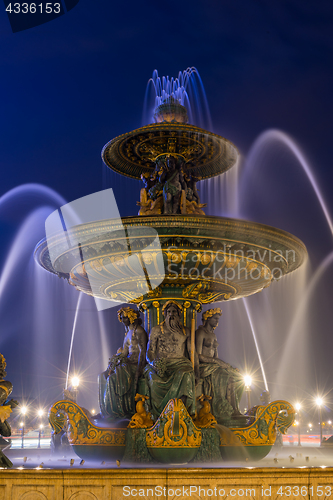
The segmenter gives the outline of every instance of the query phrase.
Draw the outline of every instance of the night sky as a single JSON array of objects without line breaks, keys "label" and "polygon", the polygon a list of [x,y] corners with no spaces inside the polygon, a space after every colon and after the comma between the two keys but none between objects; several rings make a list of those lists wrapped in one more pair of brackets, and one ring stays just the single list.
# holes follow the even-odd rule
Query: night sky
[{"label": "night sky", "polygon": [[[140,184],[107,174],[100,158],[101,148],[112,138],[141,126],[144,95],[147,82],[155,68],[162,75],[177,76],[178,72],[194,65],[200,73],[209,102],[214,132],[227,138],[237,145],[242,156],[241,171],[247,168],[245,159],[258,135],[268,129],[281,129],[295,140],[308,160],[329,210],[333,214],[332,124],[333,82],[333,8],[331,2],[210,0],[173,2],[80,0],[77,6],[60,18],[28,30],[13,33],[3,7],[0,14],[1,121],[0,148],[1,181],[0,196],[22,184],[35,183],[50,187],[68,202],[107,187],[113,187],[121,215],[135,214]],[[332,237],[313,190],[297,163],[287,151],[274,148],[264,167],[246,173],[248,182],[243,185],[241,216],[288,230],[302,239],[308,247],[313,272],[332,250]],[[8,360],[8,379],[14,383],[16,397],[23,397],[30,383],[31,398],[40,397],[32,389],[31,360],[34,354],[28,349],[36,326],[26,311],[29,307],[32,293],[21,255],[12,274],[23,276],[22,281],[11,276],[0,288],[0,350]],[[313,371],[315,378],[313,383],[328,393],[332,376],[332,324],[331,299],[333,291],[330,278],[316,291],[310,318],[312,331],[310,339],[314,358],[322,366]],[[43,200],[43,195],[31,193],[0,205],[1,267],[3,273],[15,236],[27,216],[38,207],[47,205],[46,215],[60,204]],[[53,342],[55,360],[62,359],[62,372],[67,362],[73,314],[66,315],[66,328]],[[35,361],[36,374],[39,365],[52,366],[47,354],[49,331],[46,327],[44,334],[45,357]],[[53,308],[61,307],[61,301],[57,295]],[[39,230],[32,248],[43,235]],[[75,301],[75,289],[68,292]],[[48,283],[58,278],[49,276]],[[270,360],[267,348],[265,359]],[[62,312],[51,312],[55,317]]]}]

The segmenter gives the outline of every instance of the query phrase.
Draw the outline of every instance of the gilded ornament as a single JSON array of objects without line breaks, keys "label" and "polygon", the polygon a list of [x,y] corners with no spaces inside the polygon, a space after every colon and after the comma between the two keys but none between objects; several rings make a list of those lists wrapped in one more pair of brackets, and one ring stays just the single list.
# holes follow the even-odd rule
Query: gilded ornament
[{"label": "gilded ornament", "polygon": [[181,312],[183,312],[183,308],[181,304],[175,300],[169,300],[163,305],[162,310],[163,315],[165,310],[171,304],[175,305]]},{"label": "gilded ornament", "polygon": [[[273,445],[276,438],[276,430],[279,429],[281,433],[285,434],[294,421],[295,411],[291,404],[285,401],[275,401],[266,406],[260,406],[256,407],[255,420],[250,426],[243,428],[230,428],[234,435],[238,437],[243,446]],[[227,446],[228,444],[224,439],[224,435],[220,435],[220,446]]]},{"label": "gilded ornament", "polygon": [[206,322],[208,318],[209,318],[215,315],[216,314],[222,315],[222,310],[219,308],[213,308],[215,309],[210,309],[206,311],[202,314],[202,318],[203,322]]},{"label": "gilded ornament", "polygon": [[129,307],[122,307],[124,308],[120,308],[117,312],[117,314],[119,322],[122,322],[122,318],[120,317],[124,316],[129,318],[131,324],[133,324],[140,316],[138,312],[133,309]]},{"label": "gilded ornament", "polygon": [[192,419],[188,413],[184,404],[180,399],[171,399],[152,428],[146,431],[146,442],[148,448],[195,448],[200,447],[202,437],[200,429],[196,427]]},{"label": "gilded ornament", "polygon": [[198,399],[201,403],[202,407],[199,411],[198,415],[194,421],[194,424],[199,428],[215,428],[216,423],[217,425],[217,421],[215,418],[211,413],[211,406],[209,402],[212,398],[211,396],[207,396],[202,394]]},{"label": "gilded ornament", "polygon": [[136,393],[135,401],[137,401],[136,408],[136,412],[131,419],[128,425],[128,428],[145,428],[152,427],[154,423],[151,417],[151,414],[146,412],[145,407],[145,400],[149,400],[148,396],[141,395]]},{"label": "gilded ornament", "polygon": [[150,253],[144,253],[142,254],[142,258],[143,262],[147,265],[150,265],[153,261],[153,255]]},{"label": "gilded ornament", "polygon": [[125,446],[126,434],[126,429],[118,428],[112,429],[100,428],[93,424],[83,409],[79,407],[76,403],[69,401],[59,401],[52,406],[49,411],[49,422],[55,433],[58,433],[63,428],[66,419],[62,414],[66,414],[68,428],[67,435],[70,445],[95,445],[118,446]]}]

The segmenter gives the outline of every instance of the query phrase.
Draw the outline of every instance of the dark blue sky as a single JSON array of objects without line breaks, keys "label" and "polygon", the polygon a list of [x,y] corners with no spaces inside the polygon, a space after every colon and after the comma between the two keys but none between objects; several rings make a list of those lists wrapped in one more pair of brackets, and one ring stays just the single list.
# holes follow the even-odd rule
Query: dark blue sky
[{"label": "dark blue sky", "polygon": [[203,80],[210,105],[215,132],[220,133],[235,142],[242,152],[246,152],[257,135],[268,127],[281,128],[298,140],[314,163],[317,177],[329,197],[332,174],[330,159],[333,75],[332,60],[332,4],[321,0],[314,5],[303,1],[273,2],[258,1],[154,2],[114,2],[81,0],[75,8],[61,18],[32,29],[13,34],[4,11],[0,16],[1,117],[1,194],[20,183],[39,182],[51,186],[69,200],[102,188],[101,164],[99,156],[102,146],[113,137],[141,125],[142,106],[146,83],[155,68],[162,74],[174,75],[189,66],[197,67]]},{"label": "dark blue sky", "polygon": [[[35,28],[13,34],[4,9],[0,13],[0,89],[1,93],[0,140],[1,196],[18,185],[26,183],[40,183],[49,186],[69,201],[104,188],[100,150],[111,138],[141,126],[142,107],[147,82],[155,68],[163,75],[176,76],[180,70],[194,65],[199,71],[208,97],[215,132],[233,141],[245,157],[257,135],[269,128],[282,129],[298,142],[309,159],[329,208],[333,213],[332,127],[333,105],[333,7],[330,1],[305,2],[300,0],[285,1],[219,0],[169,2],[145,1],[80,0],[76,7],[60,18]],[[306,181],[293,172],[284,172],[283,183],[291,200],[295,192],[294,205],[286,199],[286,207],[295,211],[303,198],[309,196],[309,205],[316,215],[311,223],[319,231],[306,243],[319,248],[318,261],[331,251],[327,226],[321,217],[317,202]],[[279,211],[273,207],[264,213],[254,206],[251,218],[290,230],[299,225],[298,237],[305,238],[304,226],[310,226],[311,214],[301,209],[293,223],[292,216],[279,223]],[[28,209],[21,202],[0,215],[2,252],[2,260],[17,226]],[[122,190],[118,202],[123,215],[134,214],[136,200],[126,193],[133,188],[119,178],[113,177],[114,187]],[[11,351],[11,346],[0,342],[0,347]],[[303,195],[298,192],[301,185],[306,187]]]}]

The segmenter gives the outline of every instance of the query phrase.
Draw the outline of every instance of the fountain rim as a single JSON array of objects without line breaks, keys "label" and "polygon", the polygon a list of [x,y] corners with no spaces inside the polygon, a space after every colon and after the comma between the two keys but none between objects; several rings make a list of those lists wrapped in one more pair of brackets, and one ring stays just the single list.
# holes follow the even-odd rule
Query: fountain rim
[{"label": "fountain rim", "polygon": [[[116,231],[128,227],[135,226],[157,228],[170,228],[175,227],[177,234],[159,233],[159,237],[184,237],[188,236],[194,238],[215,238],[216,240],[231,241],[236,244],[238,243],[245,244],[238,236],[248,233],[249,238],[252,234],[258,235],[258,230],[268,240],[270,236],[281,241],[289,241],[292,246],[296,246],[299,254],[299,257],[293,266],[288,264],[288,268],[284,274],[289,274],[299,268],[308,257],[306,246],[300,239],[289,232],[269,225],[251,221],[226,217],[199,215],[171,215],[141,216],[133,216],[123,217],[119,219],[106,219],[75,225],[68,229],[68,233],[79,232],[85,239],[84,244],[93,243],[98,235],[98,228],[104,233],[108,231]],[[224,227],[227,230],[233,230],[237,228],[240,231],[233,237],[221,235],[206,235],[202,236],[179,233],[180,229],[190,229],[195,227],[199,227],[207,231],[210,229],[220,230]],[[41,258],[43,252],[48,249],[46,236],[38,242],[34,250],[34,260],[43,268],[49,272],[56,274],[53,270],[44,265]],[[57,232],[50,236],[49,243],[59,239],[60,234],[65,240],[64,232]],[[274,252],[273,248],[267,248],[256,242],[250,242],[251,246],[261,248]],[[112,225],[112,221],[116,221],[116,225]],[[89,229],[95,230],[89,234]]]},{"label": "fountain rim", "polygon": [[[144,173],[152,173],[155,167],[154,163],[150,159],[145,162],[151,161],[151,166],[143,165],[133,162],[131,158],[120,153],[120,148],[129,140],[141,136],[146,136],[153,132],[186,132],[213,139],[223,151],[218,154],[215,159],[207,161],[202,166],[193,166],[190,170],[203,179],[207,179],[221,174],[227,171],[237,164],[240,156],[238,148],[229,140],[219,135],[201,128],[194,125],[175,122],[163,122],[159,123],[153,123],[120,135],[112,139],[105,144],[101,152],[101,156],[105,165],[112,170],[121,175],[139,180]],[[224,150],[229,147],[229,151]]]}]

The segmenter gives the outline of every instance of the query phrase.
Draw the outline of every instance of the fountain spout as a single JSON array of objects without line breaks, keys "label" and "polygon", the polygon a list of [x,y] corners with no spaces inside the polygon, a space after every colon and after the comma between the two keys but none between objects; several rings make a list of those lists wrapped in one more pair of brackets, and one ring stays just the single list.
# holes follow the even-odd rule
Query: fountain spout
[{"label": "fountain spout", "polygon": [[154,115],[154,119],[156,123],[180,123],[184,124],[188,123],[188,119],[187,110],[185,106],[181,105],[177,99],[171,95],[165,99],[163,101],[160,105],[156,107]]}]

